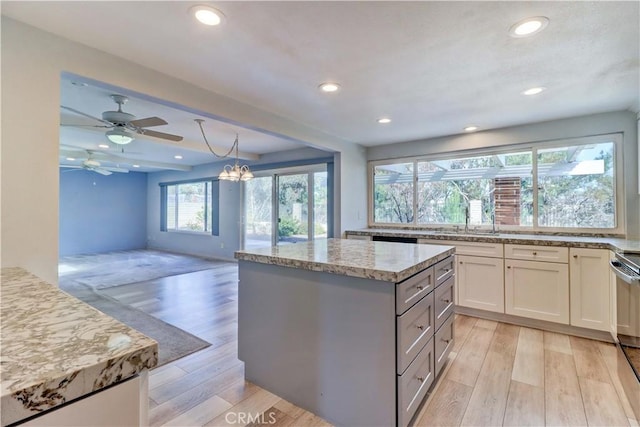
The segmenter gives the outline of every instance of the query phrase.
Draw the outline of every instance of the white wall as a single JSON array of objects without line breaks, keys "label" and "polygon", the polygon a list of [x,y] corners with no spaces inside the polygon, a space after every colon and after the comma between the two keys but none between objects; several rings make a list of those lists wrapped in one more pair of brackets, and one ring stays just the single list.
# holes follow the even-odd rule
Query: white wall
[{"label": "white wall", "polygon": [[481,132],[451,136],[369,148],[367,154],[368,160],[375,160],[405,157],[500,146],[522,143],[540,142],[567,138],[623,132],[623,158],[627,238],[640,238],[640,205],[638,167],[639,158],[638,147],[638,128],[636,122],[636,114],[628,111],[619,111],[523,125]]},{"label": "white wall", "polygon": [[[1,233],[2,237],[0,266],[23,266],[49,282],[57,283],[58,237],[58,134],[60,91],[60,73],[65,71],[107,83],[225,118],[318,147],[340,152],[344,149],[351,153],[353,144],[281,117],[202,89],[189,83],[36,29],[3,16],[1,26],[2,115],[1,196]],[[342,175],[341,187],[365,194],[366,177],[347,177]],[[340,211],[344,223],[353,223],[350,217],[355,211],[351,208]],[[367,209],[363,202],[359,209]]]}]

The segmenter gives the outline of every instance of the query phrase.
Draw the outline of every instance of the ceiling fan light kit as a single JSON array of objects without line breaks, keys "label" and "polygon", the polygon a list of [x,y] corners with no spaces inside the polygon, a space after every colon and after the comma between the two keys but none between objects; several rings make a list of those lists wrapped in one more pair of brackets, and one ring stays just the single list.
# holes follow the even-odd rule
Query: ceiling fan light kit
[{"label": "ceiling fan light kit", "polygon": [[[104,111],[99,118],[87,113],[65,106],[61,106],[61,108],[74,113],[94,120],[100,123],[99,125],[91,125],[89,127],[107,128],[111,128],[104,134],[110,142],[121,145],[128,144],[134,140],[136,134],[177,142],[184,140],[182,136],[170,134],[149,129],[149,127],[168,125],[166,121],[158,117],[149,117],[137,120],[135,115],[123,111],[122,106],[127,103],[128,97],[123,95],[113,94],[109,95],[118,106],[117,111]],[[67,125],[72,126],[84,127],[89,125]]]},{"label": "ceiling fan light kit", "polygon": [[123,129],[117,128],[106,132],[105,134],[108,140],[113,143],[121,145],[125,145],[128,144],[134,140],[134,138],[131,133]]}]

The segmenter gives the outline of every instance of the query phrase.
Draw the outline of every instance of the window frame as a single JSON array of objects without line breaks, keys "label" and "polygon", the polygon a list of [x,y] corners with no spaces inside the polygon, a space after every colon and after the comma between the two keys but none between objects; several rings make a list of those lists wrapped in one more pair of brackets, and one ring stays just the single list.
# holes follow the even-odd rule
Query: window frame
[{"label": "window frame", "polygon": [[[160,219],[160,229],[162,232],[190,234],[195,235],[206,235],[219,236],[219,180],[214,178],[201,178],[197,179],[160,183],[160,200],[161,204]],[[211,225],[210,230],[206,230],[208,223],[207,219],[208,211],[208,197],[205,196],[204,208],[205,210],[205,231],[188,230],[184,230],[173,228],[169,228],[167,223],[168,215],[168,187],[177,186],[189,184],[205,183],[205,195],[210,185],[211,191]],[[176,210],[180,208],[176,200]],[[178,192],[175,193],[177,198]]]},{"label": "window frame", "polygon": [[[454,229],[459,224],[437,223],[418,223],[418,188],[417,183],[418,163],[442,160],[449,160],[480,156],[489,156],[529,151],[532,153],[533,216],[533,226],[496,225],[496,229],[500,232],[513,232],[548,233],[624,235],[626,231],[625,210],[623,156],[623,135],[619,133],[606,134],[508,145],[497,147],[492,147],[426,155],[412,156],[368,161],[367,170],[368,226],[375,228],[419,229],[432,230]],[[613,146],[614,173],[615,223],[614,228],[541,227],[538,223],[538,150],[550,149],[568,146],[585,145],[612,142]],[[386,223],[374,221],[374,172],[376,166],[400,163],[413,163],[413,221],[409,223]],[[491,229],[491,226],[481,225],[473,227],[485,231]]]}]

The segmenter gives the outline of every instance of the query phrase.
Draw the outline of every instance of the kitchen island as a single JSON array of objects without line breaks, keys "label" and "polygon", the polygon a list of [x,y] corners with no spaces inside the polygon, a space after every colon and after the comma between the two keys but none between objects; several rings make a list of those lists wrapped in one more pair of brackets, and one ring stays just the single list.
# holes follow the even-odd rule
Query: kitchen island
[{"label": "kitchen island", "polygon": [[328,239],[296,244],[236,252],[239,261],[238,350],[239,358],[244,361],[246,379],[338,425],[407,426],[446,361],[453,344],[454,247],[446,246]]},{"label": "kitchen island", "polygon": [[1,426],[24,422],[28,425],[102,426],[127,425],[146,425],[148,421],[147,371],[157,365],[157,342],[89,306],[21,268],[3,268],[1,275],[1,383]]}]

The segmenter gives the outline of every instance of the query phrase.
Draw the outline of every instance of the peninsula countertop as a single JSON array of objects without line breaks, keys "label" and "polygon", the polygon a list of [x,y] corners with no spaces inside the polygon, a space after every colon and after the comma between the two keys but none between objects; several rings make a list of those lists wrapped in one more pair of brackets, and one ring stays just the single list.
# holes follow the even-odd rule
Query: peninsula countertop
[{"label": "peninsula countertop", "polygon": [[380,236],[453,241],[482,242],[547,246],[563,246],[584,248],[605,249],[626,252],[640,252],[640,240],[636,240],[613,237],[579,236],[556,234],[535,234],[503,233],[499,232],[495,234],[483,233],[465,233],[445,230],[445,231],[392,228],[366,228],[355,230],[346,230],[346,236]]},{"label": "peninsula countertop", "polygon": [[397,283],[417,273],[454,253],[456,249],[452,246],[428,245],[416,245],[397,243],[365,241],[329,238],[272,247],[244,250],[235,252],[236,259],[241,260],[301,269],[331,273],[354,277],[366,278]]},{"label": "peninsula countertop", "polygon": [[1,351],[0,355],[1,371],[1,425],[7,425],[27,418],[131,377],[146,369],[152,368],[157,365],[157,342],[106,315],[26,271],[20,268],[2,268],[1,273]]}]

